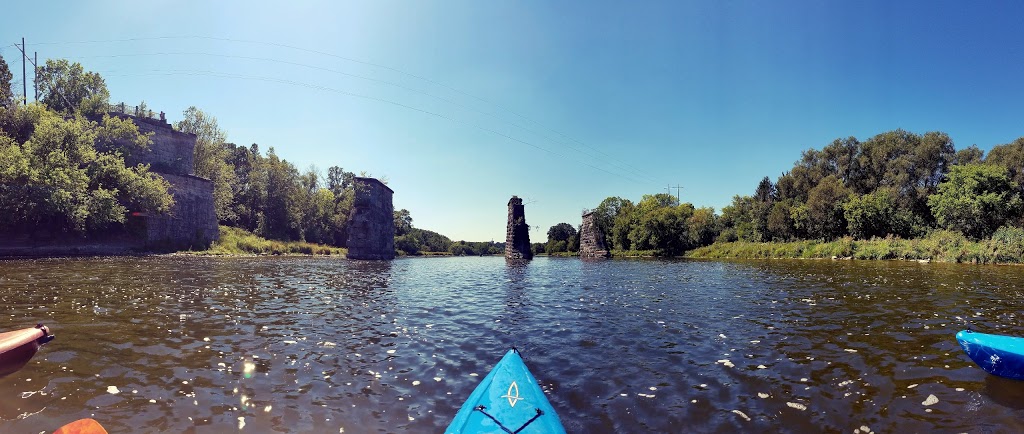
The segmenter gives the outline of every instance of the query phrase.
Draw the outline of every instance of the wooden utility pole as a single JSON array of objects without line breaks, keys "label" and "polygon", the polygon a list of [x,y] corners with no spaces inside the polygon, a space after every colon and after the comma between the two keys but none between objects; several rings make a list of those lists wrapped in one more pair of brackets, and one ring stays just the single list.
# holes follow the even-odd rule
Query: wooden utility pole
[{"label": "wooden utility pole", "polygon": [[23,75],[22,79],[23,85],[23,104],[27,106],[27,84],[26,61],[32,63],[34,67],[34,100],[38,103],[38,53],[34,52],[33,58],[29,59],[27,55],[25,40],[26,39],[22,38],[22,43],[20,47],[16,43],[15,46],[22,52]]},{"label": "wooden utility pole", "polygon": [[669,187],[671,188],[675,188],[677,191],[677,202],[681,203],[680,195],[680,191],[683,189],[678,183],[676,187]]},{"label": "wooden utility pole", "polygon": [[22,57],[23,69],[23,105],[27,105],[27,93],[26,70],[26,63],[25,44],[25,40],[23,36],[22,43],[20,49],[23,55]]}]

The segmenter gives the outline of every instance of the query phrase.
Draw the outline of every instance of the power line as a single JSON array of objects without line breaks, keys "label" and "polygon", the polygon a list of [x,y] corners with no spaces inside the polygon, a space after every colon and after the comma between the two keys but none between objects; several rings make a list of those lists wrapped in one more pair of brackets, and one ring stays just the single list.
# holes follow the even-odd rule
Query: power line
[{"label": "power line", "polygon": [[[547,135],[511,121],[500,118],[495,114],[464,105],[456,101],[393,82],[346,72],[324,67],[277,59],[261,57],[202,52],[158,52],[154,53],[140,53],[80,56],[71,57],[74,59],[109,58],[151,56],[204,56],[270,62],[323,71],[391,86],[437,99],[457,107],[491,117],[501,122],[505,122],[515,127],[557,143],[562,144],[577,152],[599,161],[604,159],[588,153],[563,140],[558,140]],[[611,160],[602,162],[625,172],[631,172],[651,182],[658,181],[641,170],[624,166],[612,157],[605,155]],[[557,131],[550,130],[560,135]]]},{"label": "power line", "polygon": [[[108,76],[184,75],[217,77],[264,81],[291,85],[332,92],[354,97],[372,100],[397,106],[440,118],[456,123],[475,128],[543,151],[564,159],[570,159],[570,157],[532,143],[474,123],[458,119],[439,113],[423,109],[399,102],[373,96],[361,94],[314,84],[307,83],[271,77],[253,76],[209,71],[173,70],[169,71],[153,70],[153,73],[141,74],[108,74]],[[577,159],[578,162],[594,169],[638,183],[639,181],[623,174],[618,174]]]},{"label": "power line", "polygon": [[[285,44],[273,42],[193,35],[183,35],[179,36],[168,36],[79,41],[38,43],[38,45],[83,44],[120,42],[136,42],[154,40],[167,40],[196,39],[262,45],[283,48],[330,57],[387,70],[403,75],[424,81],[494,106],[551,132],[600,154],[614,162],[613,166],[620,164],[619,168],[631,171],[653,182],[657,182],[644,171],[626,163],[620,161],[614,157],[583,142],[544,125],[537,121],[527,117],[499,104],[463,91],[432,79],[404,71],[400,69],[381,64],[339,55],[332,53]],[[513,123],[517,127],[540,135],[540,134]],[[578,152],[585,153],[573,147]],[[571,147],[568,143],[561,142]],[[599,160],[601,158],[591,157]]]}]

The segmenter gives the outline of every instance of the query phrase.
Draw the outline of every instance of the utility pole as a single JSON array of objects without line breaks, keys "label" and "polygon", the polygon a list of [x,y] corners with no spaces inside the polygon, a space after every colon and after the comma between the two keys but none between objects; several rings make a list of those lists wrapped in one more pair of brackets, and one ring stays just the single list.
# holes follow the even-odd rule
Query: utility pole
[{"label": "utility pole", "polygon": [[34,67],[34,98],[37,103],[38,101],[38,59],[37,52],[34,52],[33,58],[28,58],[26,48],[25,39],[22,37],[22,43],[20,47],[16,44],[15,45],[22,52],[23,75],[22,79],[23,85],[23,104],[27,106],[27,84],[26,61],[32,63]]},{"label": "utility pole", "polygon": [[676,187],[669,187],[671,188],[675,188],[677,191],[677,202],[681,203],[680,195],[680,191],[683,189],[678,183]]},{"label": "utility pole", "polygon": [[23,36],[22,43],[20,49],[23,55],[22,57],[23,69],[23,104],[27,106],[27,93],[26,70],[26,63],[25,44],[25,40]]}]

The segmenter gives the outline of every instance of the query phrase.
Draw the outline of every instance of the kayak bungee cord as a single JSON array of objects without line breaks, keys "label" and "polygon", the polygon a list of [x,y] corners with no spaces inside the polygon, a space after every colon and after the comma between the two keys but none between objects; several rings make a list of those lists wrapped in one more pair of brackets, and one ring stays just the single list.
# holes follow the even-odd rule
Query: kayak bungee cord
[{"label": "kayak bungee cord", "polygon": [[497,419],[491,415],[486,412],[486,406],[480,405],[473,409],[480,412],[492,420],[504,431],[510,434],[517,434],[524,429],[531,423],[544,414],[544,412],[539,409],[536,409],[536,415],[534,416],[517,429],[513,431],[506,427]]}]

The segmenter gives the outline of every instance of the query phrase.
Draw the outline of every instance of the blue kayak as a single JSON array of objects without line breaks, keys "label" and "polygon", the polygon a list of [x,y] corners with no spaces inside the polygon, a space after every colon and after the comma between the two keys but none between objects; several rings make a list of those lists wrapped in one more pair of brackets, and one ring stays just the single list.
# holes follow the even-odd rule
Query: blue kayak
[{"label": "blue kayak", "polygon": [[450,434],[465,433],[566,433],[557,414],[545,396],[536,380],[527,368],[517,350],[513,349],[508,351],[476,388],[462,406],[445,432]]},{"label": "blue kayak", "polygon": [[964,330],[956,334],[957,341],[971,359],[987,372],[994,375],[1017,380],[1024,380],[1024,338],[1001,335],[997,335],[974,332],[970,330]]}]

